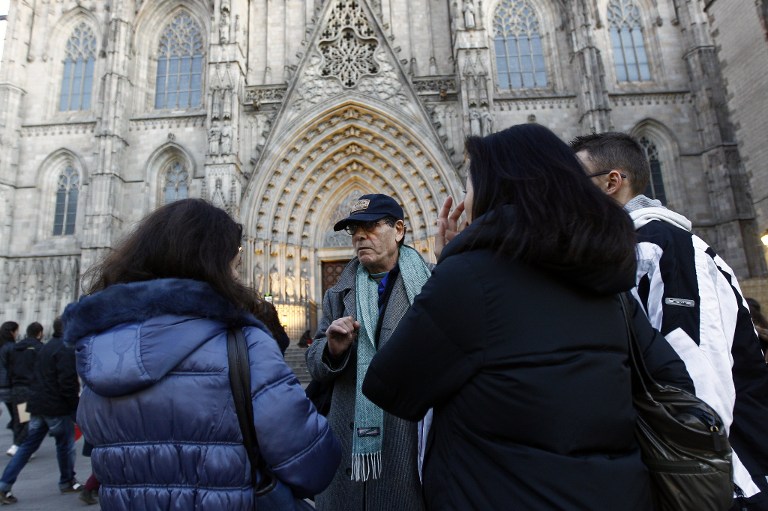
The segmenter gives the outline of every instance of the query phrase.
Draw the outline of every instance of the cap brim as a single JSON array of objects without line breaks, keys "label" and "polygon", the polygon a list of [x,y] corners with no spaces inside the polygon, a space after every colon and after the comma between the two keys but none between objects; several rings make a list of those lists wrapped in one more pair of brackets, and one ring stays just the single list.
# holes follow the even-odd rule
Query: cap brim
[{"label": "cap brim", "polygon": [[379,220],[388,216],[387,214],[375,213],[368,214],[362,213],[351,216],[337,222],[334,226],[334,231],[339,231],[343,229],[348,225],[354,223],[360,223],[374,221]]}]

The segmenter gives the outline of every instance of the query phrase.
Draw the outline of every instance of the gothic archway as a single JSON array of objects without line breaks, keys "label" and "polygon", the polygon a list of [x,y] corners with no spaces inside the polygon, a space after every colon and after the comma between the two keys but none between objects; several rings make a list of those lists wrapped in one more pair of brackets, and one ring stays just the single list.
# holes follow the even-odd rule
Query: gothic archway
[{"label": "gothic archway", "polygon": [[240,209],[246,235],[246,280],[264,293],[270,293],[277,303],[319,302],[321,289],[319,271],[322,260],[351,257],[351,245],[332,230],[332,226],[344,213],[344,204],[364,193],[386,193],[396,198],[404,208],[409,234],[406,240],[429,260],[432,253],[436,216],[442,202],[448,194],[456,195],[462,185],[451,163],[428,136],[419,136],[416,128],[407,125],[378,107],[349,100],[319,113],[296,129],[287,129],[282,137],[274,136],[272,140],[284,140],[265,159],[246,189]]}]

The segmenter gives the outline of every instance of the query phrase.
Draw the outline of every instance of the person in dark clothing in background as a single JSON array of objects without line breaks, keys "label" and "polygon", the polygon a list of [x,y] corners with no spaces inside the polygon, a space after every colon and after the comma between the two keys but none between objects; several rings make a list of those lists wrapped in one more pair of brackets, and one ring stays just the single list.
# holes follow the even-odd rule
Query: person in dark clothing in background
[{"label": "person in dark clothing in background", "polygon": [[290,343],[290,339],[279,319],[279,315],[274,305],[266,300],[259,300],[253,311],[254,316],[262,322],[270,332],[279,346],[281,352],[283,356]]},{"label": "person in dark clothing in background", "polygon": [[10,418],[7,427],[14,432],[14,442],[6,453],[11,457],[16,451],[21,440],[16,436],[16,431],[20,430],[18,412],[15,405],[12,401],[11,391],[10,370],[10,355],[14,347],[19,328],[19,324],[13,321],[9,321],[3,323],[0,327],[0,401],[5,403],[9,413]]},{"label": "person in dark clothing in background", "polygon": [[57,457],[60,473],[59,488],[62,493],[79,492],[82,486],[75,480],[75,456],[74,419],[79,399],[79,382],[76,370],[74,348],[63,343],[61,318],[54,321],[53,335],[50,341],[39,349],[34,366],[34,377],[31,383],[27,410],[31,415],[27,437],[6,467],[0,479],[0,504],[11,504],[18,501],[12,494],[11,489],[21,471],[47,435],[53,436],[56,441]]},{"label": "person in dark clothing in background", "polygon": [[[38,352],[42,348],[43,326],[37,322],[33,322],[26,328],[26,337],[15,344],[13,349],[10,353],[10,359],[9,363],[10,373],[12,402],[17,409],[18,416],[19,405],[23,405],[28,402],[34,377],[34,368]],[[23,421],[19,419],[14,430],[14,445],[6,452],[10,456],[15,456],[19,445],[26,439],[29,424],[28,420]]]}]

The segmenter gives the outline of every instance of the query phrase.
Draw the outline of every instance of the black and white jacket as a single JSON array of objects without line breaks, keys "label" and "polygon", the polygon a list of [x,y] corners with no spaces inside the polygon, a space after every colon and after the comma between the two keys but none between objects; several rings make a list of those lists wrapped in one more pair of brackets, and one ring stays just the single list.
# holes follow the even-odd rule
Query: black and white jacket
[{"label": "black and white jacket", "polygon": [[704,241],[691,232],[691,222],[686,218],[643,196],[637,196],[625,206],[634,222],[638,237],[637,286],[633,292],[645,309],[652,325],[661,332],[685,363],[696,389],[696,394],[717,410],[727,428],[734,451],[734,480],[745,496],[750,497],[762,491],[768,496],[768,444],[763,439],[768,418],[768,373],[757,336],[749,315],[749,310],[733,271]]}]

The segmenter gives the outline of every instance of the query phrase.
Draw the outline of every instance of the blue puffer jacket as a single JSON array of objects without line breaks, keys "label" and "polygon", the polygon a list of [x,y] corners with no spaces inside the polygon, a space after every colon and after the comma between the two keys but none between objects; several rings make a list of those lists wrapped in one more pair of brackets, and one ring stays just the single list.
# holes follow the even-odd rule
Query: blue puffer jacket
[{"label": "blue puffer jacket", "polygon": [[229,383],[226,341],[228,325],[243,328],[249,351],[254,419],[261,454],[278,478],[290,486],[298,496],[308,496],[320,492],[330,482],[340,460],[340,448],[327,423],[307,399],[297,379],[285,363],[277,345],[260,322],[249,314],[241,313],[202,282],[177,279],[164,279],[111,286],[68,306],[64,314],[65,339],[76,346],[78,372],[85,384],[77,416],[85,436],[95,447],[92,454],[94,473],[101,482],[101,508],[113,510],[253,510],[250,468],[241,435]]}]

